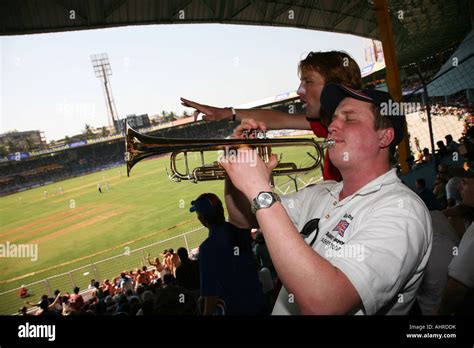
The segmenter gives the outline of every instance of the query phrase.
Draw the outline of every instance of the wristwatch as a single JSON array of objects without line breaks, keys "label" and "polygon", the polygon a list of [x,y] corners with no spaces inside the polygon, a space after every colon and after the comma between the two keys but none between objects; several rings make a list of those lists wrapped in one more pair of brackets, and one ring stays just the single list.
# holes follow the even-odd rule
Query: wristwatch
[{"label": "wristwatch", "polygon": [[251,210],[253,214],[255,214],[257,210],[264,208],[268,208],[272,206],[277,201],[281,202],[281,200],[279,196],[275,193],[270,191],[270,192],[263,191],[258,194],[253,200],[251,206]]}]

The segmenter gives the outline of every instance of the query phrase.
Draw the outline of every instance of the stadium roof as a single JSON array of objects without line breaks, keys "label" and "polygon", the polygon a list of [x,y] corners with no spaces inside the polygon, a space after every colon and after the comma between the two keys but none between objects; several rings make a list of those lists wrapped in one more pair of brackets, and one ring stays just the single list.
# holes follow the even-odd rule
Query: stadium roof
[{"label": "stadium roof", "polygon": [[[277,26],[285,26],[352,34],[370,38],[380,39],[372,0],[277,0],[271,1],[249,0],[6,0],[0,2],[0,35],[14,35],[103,28],[133,25],[156,24],[213,23]],[[402,65],[420,60],[433,53],[447,48],[460,41],[471,29],[469,9],[469,0],[448,1],[438,0],[392,0],[389,4],[393,21],[393,27],[396,38],[398,61]]]},{"label": "stadium roof", "polygon": [[427,87],[429,96],[444,96],[453,94],[466,89],[474,89],[474,29],[473,29],[452,55],[441,68],[439,72],[434,77]]}]

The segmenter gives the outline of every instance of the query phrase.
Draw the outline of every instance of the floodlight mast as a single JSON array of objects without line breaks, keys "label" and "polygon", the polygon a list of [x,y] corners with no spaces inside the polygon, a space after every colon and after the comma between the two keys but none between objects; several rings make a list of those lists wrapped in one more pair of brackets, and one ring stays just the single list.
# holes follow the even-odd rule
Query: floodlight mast
[{"label": "floodlight mast", "polygon": [[117,128],[118,115],[113,97],[111,85],[110,81],[108,77],[112,75],[112,72],[110,62],[107,53],[103,53],[101,54],[91,55],[91,59],[94,71],[97,78],[101,79],[105,97],[107,110],[108,111],[109,127],[115,129],[115,134],[120,132]]}]

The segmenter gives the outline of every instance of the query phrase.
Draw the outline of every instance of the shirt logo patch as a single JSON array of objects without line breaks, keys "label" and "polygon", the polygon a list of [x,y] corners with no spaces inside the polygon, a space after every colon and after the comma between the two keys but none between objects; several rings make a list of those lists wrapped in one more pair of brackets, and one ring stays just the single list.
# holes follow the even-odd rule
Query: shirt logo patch
[{"label": "shirt logo patch", "polygon": [[339,222],[333,230],[339,234],[339,236],[343,237],[346,229],[348,228],[349,224],[349,222],[345,220],[340,220]]}]

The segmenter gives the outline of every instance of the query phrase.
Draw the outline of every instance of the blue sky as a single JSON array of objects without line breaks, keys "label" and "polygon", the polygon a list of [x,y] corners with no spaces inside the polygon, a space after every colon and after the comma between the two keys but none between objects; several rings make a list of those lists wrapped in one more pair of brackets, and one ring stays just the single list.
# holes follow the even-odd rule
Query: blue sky
[{"label": "blue sky", "polygon": [[80,133],[86,122],[97,128],[108,124],[104,95],[99,80],[95,76],[91,64],[90,55],[104,52],[108,54],[113,72],[111,82],[116,105],[120,118],[130,114],[158,114],[163,110],[181,113],[185,108],[180,105],[180,96],[212,105],[223,106],[238,105],[296,89],[298,85],[297,64],[309,51],[344,50],[352,55],[362,68],[364,64],[363,39],[356,36],[289,28],[246,26],[214,24],[193,24],[189,25],[152,25],[33,35],[0,37],[0,133],[15,129],[20,131],[38,129],[44,131],[48,141]]}]

